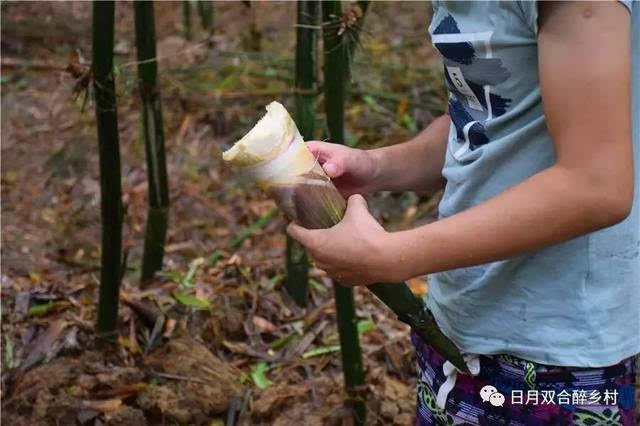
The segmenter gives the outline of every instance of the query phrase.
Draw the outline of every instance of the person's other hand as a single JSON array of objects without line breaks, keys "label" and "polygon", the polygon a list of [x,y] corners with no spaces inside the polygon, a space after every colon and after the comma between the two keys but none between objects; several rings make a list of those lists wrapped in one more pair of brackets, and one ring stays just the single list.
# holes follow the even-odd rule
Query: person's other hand
[{"label": "person's other hand", "polygon": [[375,190],[376,186],[376,180],[378,173],[378,166],[375,157],[368,151],[348,147],[338,144],[316,141],[309,141],[306,145],[312,153],[318,160],[325,172],[332,180],[342,195],[346,198],[353,194],[369,194]]},{"label": "person's other hand", "polygon": [[377,282],[386,282],[395,278],[395,274],[400,273],[400,265],[388,256],[385,249],[388,234],[378,222],[370,214],[367,209],[367,203],[361,195],[352,195],[348,200],[347,210],[343,219],[339,224],[327,229],[306,229],[294,223],[290,224],[287,229],[288,234],[306,247],[315,261],[317,267],[323,270],[332,278],[344,285],[352,286],[361,285],[366,285]]}]

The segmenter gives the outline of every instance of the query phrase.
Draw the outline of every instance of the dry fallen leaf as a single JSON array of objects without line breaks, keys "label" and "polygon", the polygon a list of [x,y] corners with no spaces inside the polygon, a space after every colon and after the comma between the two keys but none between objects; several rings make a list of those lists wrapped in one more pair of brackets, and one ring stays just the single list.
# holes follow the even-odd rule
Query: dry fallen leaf
[{"label": "dry fallen leaf", "polygon": [[277,329],[277,327],[272,323],[266,319],[260,316],[256,315],[254,315],[252,319],[254,324],[260,333],[274,333]]},{"label": "dry fallen leaf", "polygon": [[122,404],[122,399],[107,399],[109,400],[87,401],[83,401],[83,405],[88,408],[98,411],[105,412],[109,412],[117,410]]}]

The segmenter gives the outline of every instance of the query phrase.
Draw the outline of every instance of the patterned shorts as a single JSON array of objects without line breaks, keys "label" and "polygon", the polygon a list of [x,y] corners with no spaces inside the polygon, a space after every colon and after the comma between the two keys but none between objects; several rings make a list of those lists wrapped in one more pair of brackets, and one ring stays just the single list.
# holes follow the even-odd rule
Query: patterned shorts
[{"label": "patterned shorts", "polygon": [[445,359],[416,335],[412,335],[412,340],[417,352],[418,366],[417,425],[471,425],[495,426],[502,425],[517,426],[588,425],[612,425],[637,426],[635,390],[636,366],[635,357],[628,358],[615,365],[603,368],[581,368],[548,366],[505,355],[479,357],[480,371],[478,375],[458,374],[453,388],[448,394],[444,410],[436,402],[436,396],[440,387],[446,380],[443,370]]}]

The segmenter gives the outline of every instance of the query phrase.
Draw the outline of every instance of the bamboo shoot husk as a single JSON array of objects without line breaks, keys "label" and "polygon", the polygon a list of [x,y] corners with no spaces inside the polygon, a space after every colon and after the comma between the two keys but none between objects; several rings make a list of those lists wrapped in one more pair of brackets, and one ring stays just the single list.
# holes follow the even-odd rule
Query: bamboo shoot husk
[{"label": "bamboo shoot husk", "polygon": [[[283,106],[277,102],[273,102],[266,106],[267,113],[248,133],[228,150],[223,153],[223,160],[239,168],[241,172],[270,194],[289,219],[309,229],[318,229],[329,228],[340,222],[346,209],[346,203],[344,199],[306,146],[295,124]],[[378,283],[366,286],[395,313],[400,320],[411,326],[412,330],[433,347],[461,371],[469,371],[459,350],[440,330],[431,316],[426,312],[422,301],[413,295],[405,283]]]}]

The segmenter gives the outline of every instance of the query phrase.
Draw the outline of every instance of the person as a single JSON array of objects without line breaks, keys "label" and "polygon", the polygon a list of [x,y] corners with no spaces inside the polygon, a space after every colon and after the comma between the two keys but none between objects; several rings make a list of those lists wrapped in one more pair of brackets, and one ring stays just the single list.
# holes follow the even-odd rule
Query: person
[{"label": "person", "polygon": [[[397,282],[429,273],[427,308],[441,329],[465,355],[471,374],[460,374],[426,342],[413,335],[419,363],[417,424],[514,425],[635,425],[635,356],[640,350],[640,214],[638,189],[640,162],[640,64],[638,20],[640,5],[629,2],[464,2],[434,1],[430,32],[433,45],[441,54],[449,93],[448,114],[434,120],[425,130],[408,142],[368,151],[313,140],[308,145],[349,203],[343,221],[327,230],[310,230],[290,223],[287,233],[307,247],[318,266],[343,285],[365,285],[376,282]],[[436,222],[400,232],[388,232],[369,214],[364,196],[377,191],[434,190],[446,184]]]}]

